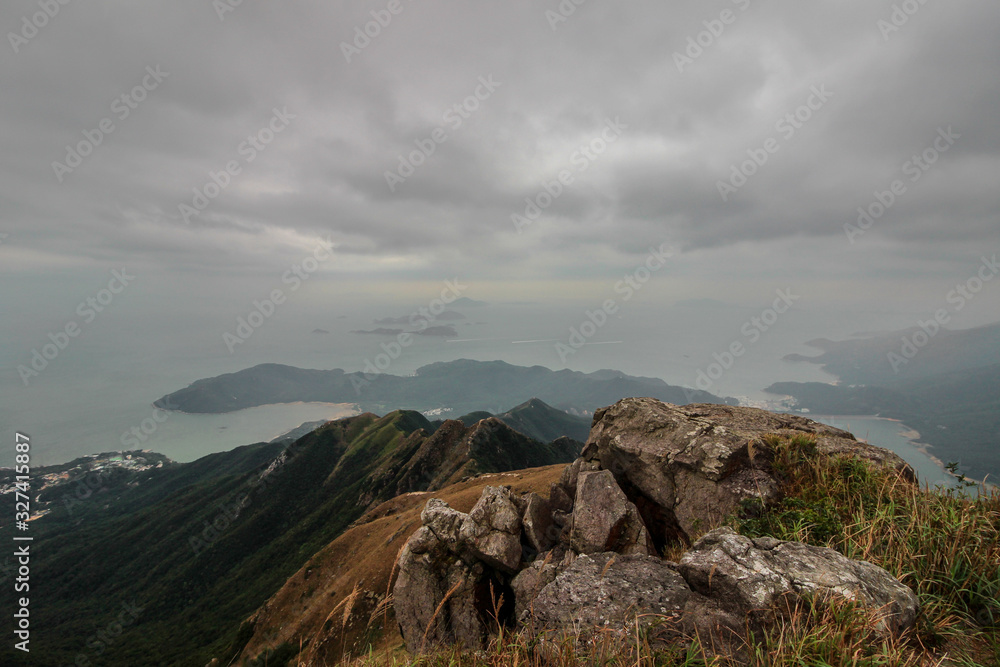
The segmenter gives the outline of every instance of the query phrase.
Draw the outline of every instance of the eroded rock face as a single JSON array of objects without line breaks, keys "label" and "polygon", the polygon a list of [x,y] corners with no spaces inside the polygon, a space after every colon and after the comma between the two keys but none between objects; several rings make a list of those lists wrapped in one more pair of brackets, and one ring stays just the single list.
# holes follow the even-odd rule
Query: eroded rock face
[{"label": "eroded rock face", "polygon": [[738,534],[730,528],[720,528],[702,537],[681,559],[678,570],[693,590],[742,615],[757,615],[784,607],[806,596],[823,598],[830,595],[854,601],[879,614],[879,629],[886,634],[897,634],[914,626],[920,603],[913,591],[892,577],[887,571],[870,563],[849,559],[832,549],[816,547],[797,542],[780,541],[769,537],[751,539]]},{"label": "eroded rock face", "polygon": [[561,573],[575,561],[577,554],[572,551],[553,550],[547,553],[544,558],[538,558],[522,570],[512,581],[511,585],[515,595],[515,613],[518,620],[526,621],[533,612],[533,604],[539,593]]},{"label": "eroded rock face", "polygon": [[412,536],[400,555],[399,572],[395,586],[395,611],[402,635],[406,641],[408,650],[416,654],[434,646],[456,644],[471,649],[480,647],[485,630],[474,606],[474,585],[482,576],[482,565],[469,566],[449,550],[448,545],[439,539],[426,525]]},{"label": "eroded rock face", "polygon": [[575,482],[581,471],[593,466],[612,471],[628,498],[637,505],[658,547],[675,540],[691,542],[692,536],[714,527],[748,498],[773,499],[778,485],[770,473],[769,462],[762,453],[761,437],[771,434],[787,436],[807,433],[815,438],[818,454],[843,454],[895,467],[912,478],[912,469],[894,453],[858,441],[850,433],[794,415],[781,415],[757,409],[705,404],[678,406],[647,398],[629,398],[596,412],[591,432],[575,472],[568,467],[561,484],[565,487]]}]

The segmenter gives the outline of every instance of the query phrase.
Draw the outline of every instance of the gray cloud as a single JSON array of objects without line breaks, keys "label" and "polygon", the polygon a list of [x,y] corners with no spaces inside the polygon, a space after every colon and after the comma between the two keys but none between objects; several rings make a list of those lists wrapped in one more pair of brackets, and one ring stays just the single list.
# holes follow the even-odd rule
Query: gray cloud
[{"label": "gray cloud", "polygon": [[[668,239],[684,252],[690,271],[724,261],[745,278],[764,276],[759,257],[781,251],[804,257],[803,271],[817,281],[838,280],[845,266],[876,279],[936,257],[932,272],[960,273],[972,254],[997,243],[998,104],[1000,45],[995,38],[1000,8],[987,0],[926,4],[886,40],[876,22],[891,16],[894,3],[853,0],[793,5],[772,2],[654,3],[615,4],[590,0],[552,30],[545,12],[558,2],[459,3],[401,0],[402,11],[347,62],[341,45],[388,3],[244,2],[220,19],[210,2],[131,3],[108,1],[68,4],[15,53],[8,40],[0,54],[4,93],[0,108],[0,231],[11,235],[0,248],[5,273],[134,262],[168,272],[278,269],[329,233],[342,260],[327,269],[390,279],[394,274],[436,278],[445,270],[484,280],[559,279],[627,265]],[[962,137],[856,244],[849,243],[842,227],[901,175],[901,165],[949,125]],[[834,95],[727,201],[721,200],[716,183],[778,132],[774,123],[806,102],[811,88],[824,84]],[[510,219],[564,169],[573,170],[573,183],[520,235]],[[116,127],[60,184],[51,166],[108,117]],[[177,210],[232,160],[242,169],[189,225]],[[439,127],[448,138],[392,193],[384,176]],[[681,73],[674,56],[727,8],[736,19]],[[574,167],[573,156],[616,117],[629,127],[583,171]],[[250,163],[240,146],[267,125],[276,107],[296,116]],[[122,119],[112,103],[142,82],[147,66],[170,74]],[[456,127],[446,115],[490,75],[502,84]],[[39,5],[19,0],[0,8],[0,27],[15,33]],[[873,261],[871,248],[893,248]]]}]

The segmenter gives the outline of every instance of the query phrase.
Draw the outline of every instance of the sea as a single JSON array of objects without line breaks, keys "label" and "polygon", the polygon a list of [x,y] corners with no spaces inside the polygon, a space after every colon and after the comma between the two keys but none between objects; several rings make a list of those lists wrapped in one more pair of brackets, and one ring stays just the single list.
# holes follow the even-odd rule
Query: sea
[{"label": "sea", "polygon": [[[431,302],[387,297],[338,302],[329,292],[318,291],[287,302],[255,328],[245,342],[227,346],[223,334],[236,332],[237,318],[250,310],[217,308],[194,293],[163,308],[162,295],[139,286],[88,324],[76,315],[74,298],[4,304],[29,315],[3,324],[4,343],[0,350],[0,426],[9,446],[0,446],[0,466],[13,466],[15,432],[30,436],[32,466],[51,465],[93,453],[130,449],[151,449],[180,462],[279,436],[306,421],[338,418],[354,413],[355,405],[309,404],[270,405],[215,416],[155,411],[153,401],[200,379],[237,371],[262,363],[280,363],[306,368],[358,371],[379,361],[387,373],[407,376],[426,364],[463,358],[588,372],[612,369],[739,398],[749,404],[774,398],[762,390],[775,381],[836,381],[814,364],[783,361],[788,353],[817,354],[806,342],[815,338],[843,338],[862,330],[905,328],[913,321],[910,313],[849,314],[825,309],[794,308],[769,323],[753,323],[763,310],[709,302],[673,303],[637,298],[606,318],[594,315],[601,305],[584,301],[495,301],[452,308],[462,319],[432,321],[455,329],[447,336],[418,336],[385,365],[395,337],[353,333],[382,326],[376,319],[411,315]],[[898,423],[867,417],[833,419],[834,424],[901,454],[930,482],[949,479],[938,463],[914,444]],[[72,320],[83,329],[35,375],[23,376],[34,355]],[[744,353],[730,357],[734,343],[741,343]]]}]

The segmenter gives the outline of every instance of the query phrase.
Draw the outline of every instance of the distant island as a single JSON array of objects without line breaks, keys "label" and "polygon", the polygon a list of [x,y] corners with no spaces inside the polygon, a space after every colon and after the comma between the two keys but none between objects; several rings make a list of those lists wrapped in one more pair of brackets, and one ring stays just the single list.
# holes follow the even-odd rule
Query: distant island
[{"label": "distant island", "polygon": [[452,325],[441,325],[439,326],[431,326],[422,330],[410,331],[400,329],[380,327],[372,330],[354,330],[350,332],[354,334],[369,335],[377,335],[396,336],[404,333],[408,333],[412,335],[448,337],[453,337],[458,335],[457,331]]},{"label": "distant island", "polygon": [[566,370],[554,371],[541,366],[521,367],[498,361],[458,360],[431,364],[418,369],[414,375],[403,377],[390,374],[303,369],[277,364],[263,364],[237,372],[201,380],[156,401],[156,406],[192,413],[223,413],[267,404],[300,402],[354,403],[362,410],[383,413],[391,409],[441,410],[443,414],[456,416],[483,410],[498,413],[536,397],[555,408],[579,415],[590,415],[596,409],[628,396],[646,396],[673,403],[684,404],[696,402],[738,404],[734,398],[723,399],[707,392],[669,385],[660,379],[629,376],[618,371],[604,370],[588,373]]},{"label": "distant island", "polygon": [[383,335],[394,336],[405,332],[403,329],[399,329],[380,327],[372,330],[353,330],[349,333],[367,335]]},{"label": "distant island", "polygon": [[[378,325],[402,325],[407,324],[413,327],[415,322],[419,322],[420,318],[415,318],[412,313],[411,315],[396,317],[390,317],[375,319],[374,323]],[[433,319],[439,321],[454,321],[466,319],[464,315],[454,311],[446,310],[438,314],[433,316]]]},{"label": "distant island", "polygon": [[450,304],[454,307],[485,307],[490,305],[487,301],[476,300],[466,297],[459,297]]}]

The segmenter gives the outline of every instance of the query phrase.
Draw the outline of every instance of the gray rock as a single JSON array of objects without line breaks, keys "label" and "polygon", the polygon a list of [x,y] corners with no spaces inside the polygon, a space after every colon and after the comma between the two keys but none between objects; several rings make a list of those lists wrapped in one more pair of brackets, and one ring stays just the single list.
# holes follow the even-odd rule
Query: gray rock
[{"label": "gray rock", "polygon": [[508,488],[485,487],[481,497],[469,514],[458,512],[439,499],[430,499],[421,514],[422,526],[408,540],[400,555],[399,571],[394,589],[394,607],[402,635],[410,652],[419,653],[435,646],[457,643],[468,649],[479,648],[488,629],[483,621],[490,614],[489,584],[497,580],[495,571],[515,573],[521,561],[521,520]]},{"label": "gray rock", "polygon": [[748,623],[745,615],[726,608],[718,602],[692,591],[691,595],[684,607],[682,627],[686,636],[700,638],[702,648],[709,657],[719,657],[737,664],[751,664],[747,657],[747,649],[748,645],[747,632]]},{"label": "gray rock", "polygon": [[[547,500],[534,493],[515,498],[508,487],[487,487],[469,514],[460,513],[438,499],[429,500],[421,513],[422,525],[403,546],[394,592],[396,615],[408,649],[415,654],[446,643],[477,650],[492,628],[485,625],[493,612],[491,596],[504,595],[503,619],[515,618],[533,628],[580,633],[595,628],[628,629],[636,623],[656,623],[651,642],[696,634],[717,654],[741,661],[749,630],[756,633],[780,624],[802,599],[846,598],[876,612],[879,632],[894,636],[913,626],[920,606],[914,593],[883,570],[867,562],[850,560],[835,551],[767,537],[750,540],[727,528],[715,529],[696,542],[677,566],[654,557],[656,546],[675,540],[689,540],[735,510],[741,500],[754,497],[771,498],[777,493],[777,481],[771,475],[770,449],[760,443],[767,434],[790,436],[806,432],[816,439],[818,453],[852,456],[895,468],[910,479],[913,471],[894,454],[856,441],[851,434],[798,417],[719,405],[674,406],[649,399],[627,399],[596,413],[591,435],[580,459],[566,467]],[[542,555],[526,566],[521,563],[524,555]]]},{"label": "gray rock", "polygon": [[573,511],[573,498],[567,494],[563,487],[555,483],[550,486],[549,502],[553,511],[557,510],[568,513]]},{"label": "gray rock", "polygon": [[679,618],[691,595],[691,591],[680,575],[665,561],[651,556],[628,556],[612,553],[581,555],[538,594],[533,603],[533,620],[535,627],[567,631],[596,628],[625,629],[635,624],[637,614],[646,622],[652,621],[652,615]]},{"label": "gray rock", "polygon": [[462,523],[458,535],[458,542],[466,547],[473,557],[493,567],[508,573],[516,572],[521,561],[521,546],[520,539],[521,521],[519,513],[508,488],[486,486],[480,498]]},{"label": "gray rock", "polygon": [[526,541],[535,554],[540,554],[550,549],[558,540],[561,530],[554,524],[549,502],[534,492],[528,494],[525,500],[525,506],[522,521],[523,530]]},{"label": "gray rock", "polygon": [[511,586],[515,594],[515,614],[516,618],[523,621],[527,620],[535,599],[541,590],[555,579],[557,575],[570,566],[576,560],[576,554],[571,551],[567,551],[560,556],[558,549],[546,553],[534,561],[517,575],[511,582]]},{"label": "gray rock", "polygon": [[421,513],[421,523],[441,541],[445,543],[458,543],[460,530],[463,524],[468,518],[466,514],[459,512],[440,499],[432,498],[427,503]]},{"label": "gray rock", "polygon": [[419,653],[432,647],[457,643],[469,649],[478,648],[481,644],[485,629],[475,608],[474,585],[482,576],[481,565],[469,566],[453,552],[425,525],[415,533],[403,548],[399,561],[399,571],[394,588],[394,608],[400,631],[406,642],[408,651]]},{"label": "gray rock", "polygon": [[654,554],[648,534],[636,508],[623,493],[611,472],[604,470],[579,472],[570,539],[571,547],[579,553],[594,553],[613,551],[625,554]]},{"label": "gray rock", "polygon": [[577,480],[580,472],[583,472],[600,469],[600,465],[596,462],[590,461],[583,458],[578,458],[572,463],[566,466],[562,473],[558,484],[571,499],[576,497],[577,489]]},{"label": "gray rock", "polygon": [[832,596],[854,601],[878,613],[878,631],[895,635],[913,626],[920,607],[916,594],[884,570],[868,562],[849,559],[834,550],[767,538],[752,540],[728,528],[720,528],[705,535],[681,559],[678,570],[693,590],[715,601],[723,608],[735,613],[755,616],[764,623],[772,613],[780,614],[792,604],[806,596],[823,600]]},{"label": "gray rock", "polygon": [[625,555],[658,555],[653,542],[640,514],[634,504],[629,502],[624,526],[618,540],[614,546],[614,550]]},{"label": "gray rock", "polygon": [[571,534],[571,547],[580,554],[605,552],[610,550],[623,530],[628,512],[628,500],[615,481],[614,476],[608,471],[581,472],[578,479]]}]

